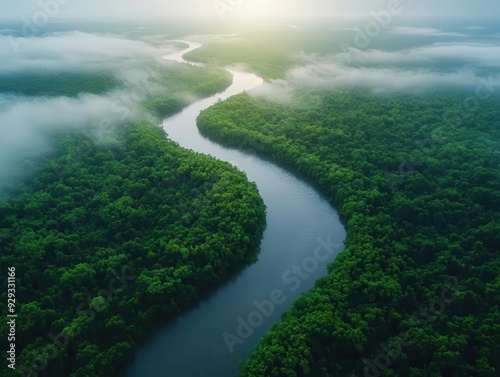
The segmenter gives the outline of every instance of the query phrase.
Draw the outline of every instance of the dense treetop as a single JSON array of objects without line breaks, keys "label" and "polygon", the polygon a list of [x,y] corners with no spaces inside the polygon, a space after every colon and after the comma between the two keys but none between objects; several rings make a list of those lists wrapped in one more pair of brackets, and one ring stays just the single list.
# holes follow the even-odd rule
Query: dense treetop
[{"label": "dense treetop", "polygon": [[[139,342],[157,326],[164,323],[195,303],[208,291],[247,264],[255,261],[265,223],[265,206],[254,183],[248,182],[246,175],[227,163],[184,149],[168,139],[161,128],[145,121],[123,124],[113,119],[107,124],[88,125],[75,131],[57,130],[43,136],[52,141],[39,157],[22,163],[35,171],[10,185],[9,198],[0,202],[0,264],[16,267],[17,287],[16,295],[19,318],[16,335],[17,371],[8,370],[6,358],[2,358],[2,368],[6,376],[29,375],[72,377],[118,375]],[[141,67],[144,76],[140,86],[131,88],[131,93],[146,112],[158,117],[173,114],[199,97],[215,94],[231,84],[231,75],[221,68],[201,68],[173,62]],[[60,76],[11,76],[0,89],[10,86],[17,88],[16,96],[71,96],[89,92],[101,94],[113,88],[114,76],[64,74]],[[8,334],[8,324],[4,321],[0,326],[0,333]],[[1,349],[9,349],[7,338],[1,337]],[[7,290],[0,293],[1,301],[7,302]],[[129,84],[120,82],[122,88]]]},{"label": "dense treetop", "polygon": [[464,100],[462,94],[443,93],[412,95],[398,93],[374,95],[362,90],[324,91],[300,89],[293,102],[282,105],[241,94],[204,111],[198,118],[199,128],[206,136],[230,146],[253,150],[305,176],[320,187],[338,209],[347,227],[346,247],[329,267],[329,274],[317,282],[313,290],[297,299],[294,305],[262,340],[244,364],[239,376],[424,376],[497,376],[500,366],[496,352],[500,343],[500,282],[498,275],[500,264],[500,196],[498,107],[500,98],[497,94],[481,104],[481,109],[462,118],[449,116],[449,111]]}]

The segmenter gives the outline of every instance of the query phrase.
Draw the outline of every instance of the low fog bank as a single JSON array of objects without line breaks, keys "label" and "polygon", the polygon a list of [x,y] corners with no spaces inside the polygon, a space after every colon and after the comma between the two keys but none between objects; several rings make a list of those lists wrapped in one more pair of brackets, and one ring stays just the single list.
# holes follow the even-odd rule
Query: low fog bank
[{"label": "low fog bank", "polygon": [[[358,49],[351,46],[341,53],[322,56],[311,54],[302,54],[299,58],[304,64],[288,71],[284,80],[275,80],[252,92],[256,96],[279,102],[287,102],[291,97],[295,89],[299,87],[328,89],[358,87],[367,89],[377,93],[394,91],[423,92],[431,90],[459,90],[474,91],[479,86],[491,93],[500,89],[500,46],[496,42],[451,41],[433,43],[423,46],[393,51],[374,49]],[[434,29],[399,28],[393,32],[429,34],[453,34]]]},{"label": "low fog bank", "polygon": [[32,173],[26,168],[31,166],[34,160],[44,159],[46,155],[50,154],[52,134],[67,130],[91,132],[96,142],[106,142],[105,133],[112,133],[113,128],[138,119],[151,119],[151,115],[139,106],[145,99],[165,89],[156,83],[160,70],[172,63],[161,60],[162,56],[177,51],[181,46],[173,44],[157,47],[145,42],[128,40],[114,36],[73,32],[32,38],[24,42],[18,52],[9,47],[11,40],[5,36],[0,36],[0,75],[17,75],[32,72],[42,75],[52,73],[64,75],[65,72],[110,72],[123,83],[119,88],[100,95],[82,93],[75,97],[28,97],[15,93],[0,93],[0,199],[5,193],[5,187],[14,178]]},{"label": "low fog bank", "polygon": [[14,75],[22,73],[36,73],[93,72],[97,73],[110,72],[119,79],[131,85],[135,85],[143,78],[145,70],[154,70],[157,65],[164,63],[162,57],[183,48],[179,44],[171,43],[164,43],[159,46],[152,43],[153,37],[145,37],[140,40],[130,40],[115,35],[101,34],[93,34],[75,31],[66,33],[55,33],[44,36],[29,38],[18,38],[4,35],[0,35],[0,75]]},{"label": "low fog bank", "polygon": [[120,91],[110,93],[106,96],[92,95],[82,95],[76,98],[59,97],[51,98],[34,98],[6,96],[0,96],[0,198],[2,197],[4,185],[9,183],[14,177],[19,178],[31,174],[32,170],[26,170],[26,166],[31,166],[51,153],[54,134],[64,131],[84,132],[97,143],[106,143],[112,136],[113,130],[124,123],[133,120],[146,117],[146,113],[141,112],[137,105],[140,93],[137,98]]}]

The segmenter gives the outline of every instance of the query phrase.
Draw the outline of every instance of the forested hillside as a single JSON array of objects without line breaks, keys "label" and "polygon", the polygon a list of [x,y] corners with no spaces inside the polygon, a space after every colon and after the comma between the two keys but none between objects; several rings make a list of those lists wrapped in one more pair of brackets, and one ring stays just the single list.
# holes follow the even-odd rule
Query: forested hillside
[{"label": "forested hillside", "polygon": [[497,94],[480,103],[480,110],[468,112],[463,117],[449,111],[464,101],[464,93],[396,94],[375,95],[363,90],[326,91],[301,89],[290,104],[281,105],[241,94],[204,111],[197,120],[202,134],[232,147],[253,150],[305,176],[319,186],[339,211],[347,227],[346,247],[330,266],[328,275],[320,280],[312,291],[300,297],[253,351],[240,372],[240,377],[299,376],[497,376],[500,371],[497,346],[500,342],[500,257],[500,231],[499,112],[500,98]]},{"label": "forested hillside", "polygon": [[[80,135],[69,135],[60,140],[56,156],[43,166],[32,183],[27,185],[19,197],[0,206],[1,266],[15,266],[17,279],[17,297],[20,319],[17,330],[18,366],[21,371],[41,371],[40,376],[104,376],[117,375],[125,357],[155,324],[163,323],[194,303],[211,288],[255,258],[265,223],[265,207],[254,184],[249,184],[245,175],[227,163],[182,149],[167,139],[162,129],[146,123],[137,123],[124,129],[112,145],[99,145]],[[1,326],[3,334],[8,332],[5,320]],[[6,339],[2,338],[2,349],[7,349]],[[7,301],[6,294],[2,292],[2,300]]]}]

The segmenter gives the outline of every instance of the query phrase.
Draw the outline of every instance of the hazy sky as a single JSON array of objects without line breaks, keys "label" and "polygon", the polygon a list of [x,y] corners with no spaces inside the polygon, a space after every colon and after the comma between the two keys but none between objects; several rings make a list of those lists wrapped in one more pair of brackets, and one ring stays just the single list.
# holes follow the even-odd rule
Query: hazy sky
[{"label": "hazy sky", "polygon": [[[174,0],[23,0],[21,1],[4,1],[0,17],[12,18],[20,20],[24,17],[30,19],[42,8],[41,4],[52,4],[50,12],[54,9],[54,18],[74,17],[79,18],[109,18],[122,19],[169,18],[181,16],[191,18],[196,16],[217,19],[216,4],[220,12],[226,6],[225,16],[230,16],[236,19],[254,19],[259,16],[282,17],[301,15],[320,16],[331,15],[338,16],[357,15],[361,16],[369,15],[372,10],[378,11],[384,9],[391,0],[367,0],[363,1],[343,0]],[[404,7],[407,16],[416,15],[421,16],[428,15],[452,18],[464,16],[471,17],[491,17],[500,16],[500,1],[496,0],[399,0]],[[233,8],[230,12],[229,7]]]}]

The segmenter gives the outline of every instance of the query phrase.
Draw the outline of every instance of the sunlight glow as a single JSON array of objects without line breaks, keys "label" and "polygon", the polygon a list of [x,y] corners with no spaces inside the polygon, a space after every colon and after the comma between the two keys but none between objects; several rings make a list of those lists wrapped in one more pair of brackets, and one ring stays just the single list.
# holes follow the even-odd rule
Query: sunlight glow
[{"label": "sunlight glow", "polygon": [[290,0],[286,1],[282,0],[245,0],[241,1],[241,5],[235,14],[236,18],[247,20],[255,20],[269,18],[278,18],[290,15],[292,13],[298,13],[297,1]]}]

